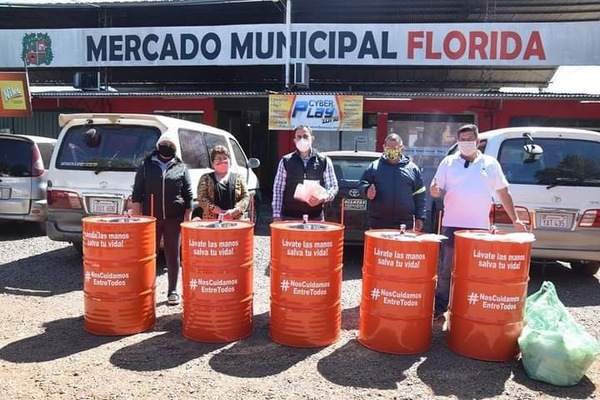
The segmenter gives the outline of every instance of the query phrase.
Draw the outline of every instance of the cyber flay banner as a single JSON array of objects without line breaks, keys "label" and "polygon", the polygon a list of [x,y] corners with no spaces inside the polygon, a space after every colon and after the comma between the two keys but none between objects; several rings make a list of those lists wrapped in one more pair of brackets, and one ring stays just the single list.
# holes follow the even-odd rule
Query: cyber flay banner
[{"label": "cyber flay banner", "polygon": [[362,131],[363,97],[355,95],[269,95],[269,130],[289,130],[301,125],[309,126],[314,130],[341,131]]}]

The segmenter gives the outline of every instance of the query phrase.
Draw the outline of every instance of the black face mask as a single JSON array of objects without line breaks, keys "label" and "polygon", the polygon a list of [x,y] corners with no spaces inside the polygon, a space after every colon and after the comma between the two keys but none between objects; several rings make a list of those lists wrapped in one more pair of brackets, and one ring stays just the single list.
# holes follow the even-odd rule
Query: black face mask
[{"label": "black face mask", "polygon": [[159,145],[158,147],[158,151],[161,157],[168,159],[172,158],[175,154],[175,149],[168,145]]}]

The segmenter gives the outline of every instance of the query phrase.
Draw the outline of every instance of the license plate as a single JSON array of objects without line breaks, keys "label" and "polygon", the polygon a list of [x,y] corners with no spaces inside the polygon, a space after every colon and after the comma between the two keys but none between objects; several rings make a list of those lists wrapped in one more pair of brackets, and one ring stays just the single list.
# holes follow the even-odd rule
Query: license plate
[{"label": "license plate", "polygon": [[118,210],[118,200],[92,199],[91,202],[91,212],[101,214],[116,214]]},{"label": "license plate", "polygon": [[9,187],[1,187],[0,190],[0,199],[10,199],[11,195],[11,188]]},{"label": "license plate", "polygon": [[367,200],[363,199],[351,199],[345,198],[347,199],[343,199],[344,210],[347,211],[363,211],[367,209]]},{"label": "license plate", "polygon": [[569,219],[570,221],[569,215],[563,214],[540,214],[539,224],[538,227],[543,228],[548,228],[569,229],[570,227]]}]

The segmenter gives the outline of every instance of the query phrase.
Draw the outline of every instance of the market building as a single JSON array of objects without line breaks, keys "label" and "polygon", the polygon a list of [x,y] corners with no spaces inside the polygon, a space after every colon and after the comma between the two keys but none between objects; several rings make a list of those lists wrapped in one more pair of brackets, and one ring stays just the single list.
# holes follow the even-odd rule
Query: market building
[{"label": "market building", "polygon": [[[14,0],[0,2],[1,71],[26,71],[32,90],[32,117],[0,117],[0,129],[57,137],[59,130],[57,118],[60,113],[79,112],[159,113],[207,123],[233,132],[249,156],[261,159],[259,174],[263,187],[270,187],[279,157],[293,148],[290,128],[299,122],[312,124],[317,134],[317,147],[322,150],[353,149],[380,150],[383,137],[392,131],[401,134],[411,154],[422,167],[435,166],[453,139],[457,125],[476,122],[482,130],[518,125],[549,125],[600,129],[600,95],[550,93],[545,90],[559,65],[600,65],[600,2],[476,1],[392,1],[334,0],[320,3],[308,0],[242,1],[191,0],[169,1],[36,1]],[[502,87],[528,87],[536,92],[500,91]]]}]

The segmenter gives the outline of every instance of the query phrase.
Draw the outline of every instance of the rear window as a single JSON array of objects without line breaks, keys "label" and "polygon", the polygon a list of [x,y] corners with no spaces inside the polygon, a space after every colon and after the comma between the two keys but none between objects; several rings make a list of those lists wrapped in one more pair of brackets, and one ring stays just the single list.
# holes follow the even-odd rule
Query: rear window
[{"label": "rear window", "polygon": [[0,176],[5,177],[32,177],[32,143],[27,141],[2,138],[0,141]]},{"label": "rear window", "polygon": [[516,184],[527,184],[575,186],[589,186],[600,187],[600,143],[592,141],[559,138],[553,139],[546,139],[534,138],[536,144],[542,146],[543,154],[537,161],[530,163],[523,163],[523,139],[508,139],[503,142],[499,151],[498,159],[509,182]]},{"label": "rear window", "polygon": [[160,135],[160,130],[156,127],[128,125],[112,125],[79,126],[71,128],[65,135],[57,156],[56,167],[60,169],[89,170],[103,171],[112,170],[122,170],[133,171],[147,155],[155,149],[155,145]]},{"label": "rear window", "polygon": [[367,168],[374,159],[346,159],[332,158],[332,161],[338,182],[349,183],[357,183],[361,179],[362,175]]}]

